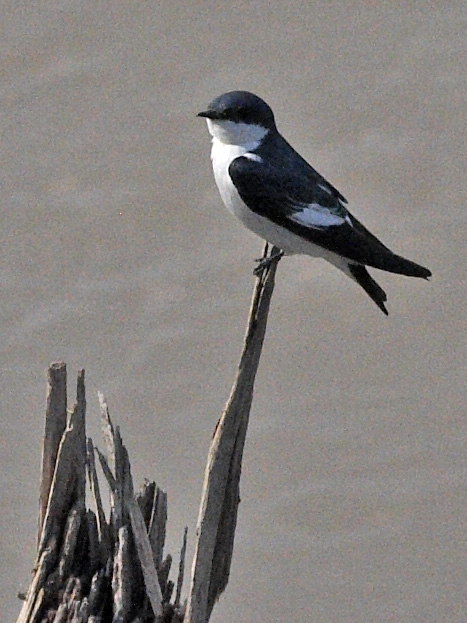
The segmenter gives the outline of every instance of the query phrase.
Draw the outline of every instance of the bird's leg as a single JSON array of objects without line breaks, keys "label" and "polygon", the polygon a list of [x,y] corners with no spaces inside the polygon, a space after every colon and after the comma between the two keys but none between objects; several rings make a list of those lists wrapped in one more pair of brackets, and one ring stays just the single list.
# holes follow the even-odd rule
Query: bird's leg
[{"label": "bird's leg", "polygon": [[259,264],[254,268],[253,274],[258,277],[274,263],[277,263],[283,256],[285,252],[277,247],[273,246],[270,256],[264,256],[263,258],[259,258],[255,260]]}]

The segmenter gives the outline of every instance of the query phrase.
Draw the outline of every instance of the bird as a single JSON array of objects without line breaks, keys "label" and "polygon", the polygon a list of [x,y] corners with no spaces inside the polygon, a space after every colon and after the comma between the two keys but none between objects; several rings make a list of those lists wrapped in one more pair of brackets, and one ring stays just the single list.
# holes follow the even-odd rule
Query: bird
[{"label": "bird", "polygon": [[368,272],[367,267],[402,275],[427,279],[432,275],[430,270],[393,252],[363,226],[347,209],[347,201],[342,194],[298,154],[277,129],[273,111],[263,99],[249,91],[229,91],[213,99],[205,111],[197,113],[198,117],[205,118],[212,141],[211,156],[214,178],[225,207],[249,229],[275,247],[274,255],[262,261],[255,272],[261,271],[273,260],[277,260],[284,255],[302,254],[325,259],[360,285],[384,314],[388,315],[386,293]]}]

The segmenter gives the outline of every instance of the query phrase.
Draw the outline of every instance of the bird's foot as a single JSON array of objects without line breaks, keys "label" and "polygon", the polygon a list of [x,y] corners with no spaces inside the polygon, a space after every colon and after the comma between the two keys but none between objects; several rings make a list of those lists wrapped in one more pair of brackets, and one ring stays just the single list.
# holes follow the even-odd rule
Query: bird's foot
[{"label": "bird's foot", "polygon": [[284,251],[277,249],[271,253],[271,255],[265,257],[254,259],[259,264],[253,269],[253,274],[258,277],[266,270],[270,268],[273,264],[278,262],[284,255]]}]

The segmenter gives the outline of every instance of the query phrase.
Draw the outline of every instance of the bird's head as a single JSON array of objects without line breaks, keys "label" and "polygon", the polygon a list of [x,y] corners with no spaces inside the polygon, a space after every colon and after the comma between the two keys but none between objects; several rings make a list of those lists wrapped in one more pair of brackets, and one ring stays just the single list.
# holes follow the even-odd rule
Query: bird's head
[{"label": "bird's head", "polygon": [[234,145],[244,145],[261,141],[268,132],[276,129],[273,112],[266,102],[257,96],[247,91],[233,91],[223,94],[213,100],[205,111],[200,112],[197,116],[206,118],[209,131],[213,137],[224,143]]}]

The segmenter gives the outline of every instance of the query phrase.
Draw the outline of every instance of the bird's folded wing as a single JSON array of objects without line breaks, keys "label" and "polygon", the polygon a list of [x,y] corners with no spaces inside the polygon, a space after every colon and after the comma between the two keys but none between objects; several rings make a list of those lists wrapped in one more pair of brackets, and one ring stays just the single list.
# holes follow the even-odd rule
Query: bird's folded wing
[{"label": "bird's folded wing", "polygon": [[386,257],[394,254],[386,247],[349,213],[335,189],[324,180],[324,184],[317,183],[315,178],[302,172],[298,174],[282,173],[279,167],[269,165],[256,156],[253,160],[246,155],[235,159],[229,167],[229,174],[241,198],[252,211],[272,221],[304,239],[355,262],[381,267]]}]

